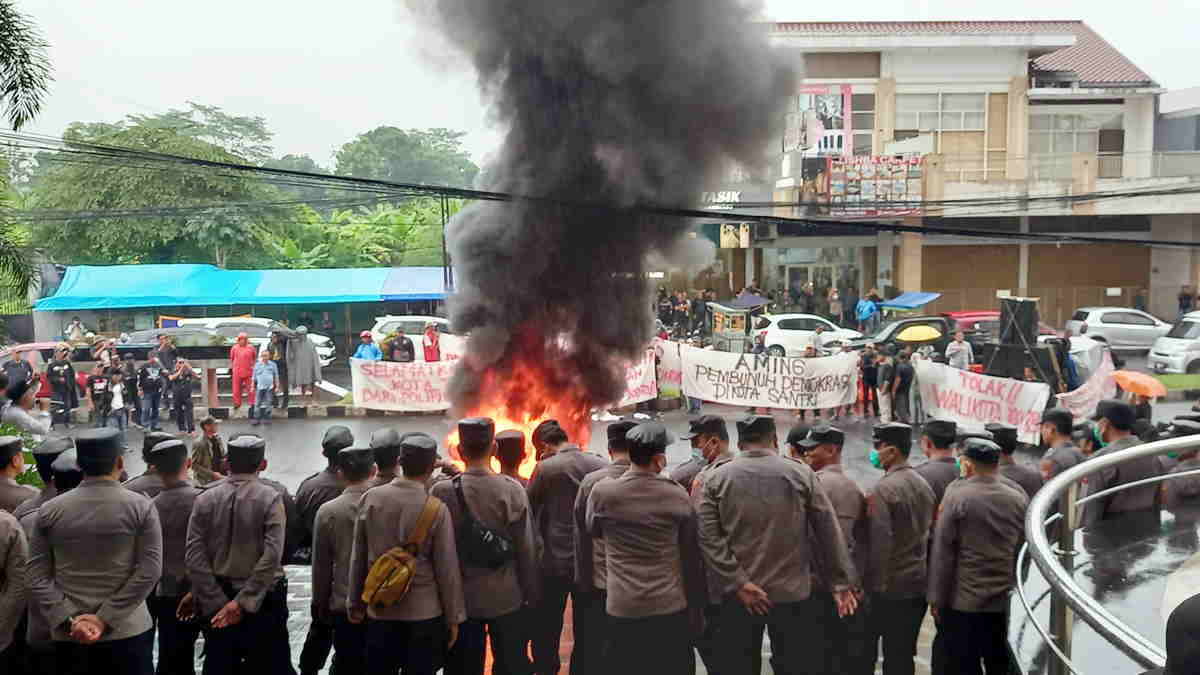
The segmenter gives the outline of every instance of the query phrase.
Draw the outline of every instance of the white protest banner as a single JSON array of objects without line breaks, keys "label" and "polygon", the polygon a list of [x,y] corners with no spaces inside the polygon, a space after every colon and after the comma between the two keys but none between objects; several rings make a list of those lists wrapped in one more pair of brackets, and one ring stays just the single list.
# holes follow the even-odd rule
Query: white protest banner
[{"label": "white protest banner", "polygon": [[654,338],[653,347],[658,358],[657,374],[660,397],[673,398],[680,397],[682,389],[682,364],[680,356],[680,343]]},{"label": "white protest banner", "polygon": [[381,410],[400,411],[441,411],[450,407],[445,392],[451,370],[455,365],[455,361],[423,362],[404,363],[363,360],[351,358],[350,362],[354,403],[358,407]]},{"label": "white protest banner", "polygon": [[466,349],[466,338],[461,336],[450,334],[443,334],[439,336],[439,342],[441,357],[443,361],[452,361],[461,358]]},{"label": "white protest banner", "polygon": [[1073,391],[1056,395],[1060,406],[1070,411],[1073,417],[1080,420],[1090,417],[1094,412],[1098,403],[1102,400],[1116,397],[1116,383],[1113,376],[1114,368],[1110,353],[1106,350],[1102,355],[1100,364],[1096,370],[1085,383]]},{"label": "white protest banner", "polygon": [[763,354],[741,354],[700,349],[680,345],[683,368],[683,390],[686,395],[707,401],[742,406],[813,410],[830,408],[855,402],[857,394],[858,355],[851,353],[815,358],[776,357]]},{"label": "white protest banner", "polygon": [[654,353],[653,349],[647,349],[640,361],[629,365],[626,369],[626,392],[617,407],[623,407],[649,400],[658,397],[655,369]]},{"label": "white protest banner", "polygon": [[983,375],[924,360],[914,363],[924,411],[931,417],[954,420],[960,428],[973,431],[982,430],[988,422],[1001,422],[1016,426],[1021,442],[1037,443],[1041,417],[1050,395],[1048,384]]}]

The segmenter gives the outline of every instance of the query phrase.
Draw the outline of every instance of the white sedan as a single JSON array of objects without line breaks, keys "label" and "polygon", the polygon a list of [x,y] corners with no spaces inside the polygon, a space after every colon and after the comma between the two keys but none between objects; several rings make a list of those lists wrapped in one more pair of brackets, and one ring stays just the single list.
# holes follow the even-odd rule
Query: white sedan
[{"label": "white sedan", "polygon": [[[767,352],[774,356],[803,356],[807,346],[812,345],[819,350],[828,348],[851,340],[860,339],[863,335],[857,331],[841,328],[826,318],[811,314],[776,314],[759,316],[755,325],[756,332],[763,337]],[[817,326],[823,326],[823,331],[819,334],[820,345],[817,341]]]}]

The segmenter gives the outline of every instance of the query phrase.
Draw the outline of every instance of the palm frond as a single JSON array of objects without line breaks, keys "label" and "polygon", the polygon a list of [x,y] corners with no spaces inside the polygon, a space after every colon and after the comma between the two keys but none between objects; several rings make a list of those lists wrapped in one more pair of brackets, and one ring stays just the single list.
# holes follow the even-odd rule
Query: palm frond
[{"label": "palm frond", "polygon": [[18,11],[11,0],[0,0],[0,102],[11,128],[18,129],[33,119],[40,111],[52,79],[50,63],[47,54],[48,45],[32,22]]}]

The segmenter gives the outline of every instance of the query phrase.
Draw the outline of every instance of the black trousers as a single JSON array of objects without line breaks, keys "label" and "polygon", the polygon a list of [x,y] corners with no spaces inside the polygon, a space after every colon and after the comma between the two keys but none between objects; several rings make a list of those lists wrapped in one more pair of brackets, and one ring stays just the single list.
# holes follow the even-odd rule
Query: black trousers
[{"label": "black trousers", "polygon": [[85,646],[74,642],[54,642],[58,669],[55,675],[110,675],[116,673],[123,675],[153,675],[154,670],[152,657],[153,643],[153,632],[147,631],[139,635],[129,638],[100,642]]},{"label": "black trousers", "polygon": [[155,671],[157,675],[194,675],[195,645],[200,633],[200,624],[198,620],[180,621],[176,616],[176,611],[182,596],[177,597],[152,595],[148,599],[148,604],[156,624],[158,651],[158,659]]},{"label": "black trousers", "polygon": [[704,608],[705,626],[702,634],[696,641],[695,647],[699,653],[708,675],[726,675],[722,669],[721,656],[723,652],[721,625],[721,619],[723,611],[722,604],[710,604]]},{"label": "black trousers", "polygon": [[367,619],[365,624],[366,658],[366,674],[371,675],[433,675],[444,665],[447,636],[447,627],[443,616],[423,621],[394,621]]},{"label": "black trousers", "polygon": [[833,595],[827,591],[815,591],[812,597],[815,602],[816,619],[812,628],[812,644],[818,646],[810,672],[826,675],[873,675],[876,655],[875,646],[871,642],[871,631],[869,619],[869,609],[865,603],[860,604],[855,614],[845,617],[839,617]]},{"label": "black trousers", "polygon": [[321,622],[314,619],[309,625],[307,635],[302,650],[299,663],[301,675],[316,675],[324,668],[329,655],[334,645],[334,628],[332,623]]},{"label": "black trousers", "polygon": [[607,661],[608,672],[617,675],[693,675],[695,668],[692,633],[686,610],[671,614],[639,618],[608,617],[610,644]]},{"label": "black trousers", "polygon": [[872,415],[878,418],[879,414],[879,403],[877,395],[875,381],[868,382],[864,380],[863,387],[863,416]]},{"label": "black trousers", "polygon": [[486,645],[490,638],[493,660],[492,675],[528,675],[534,671],[526,651],[526,633],[523,614],[519,610],[510,614],[489,619],[469,619],[460,625],[457,642],[447,655],[444,675],[484,675]]},{"label": "black trousers", "polygon": [[178,429],[182,432],[189,433],[195,431],[194,408],[194,404],[190,394],[185,396],[181,394],[176,396],[174,403],[175,416]]},{"label": "black trousers", "polygon": [[779,675],[791,675],[808,671],[815,651],[825,647],[811,642],[810,634],[818,612],[814,598],[792,603],[776,603],[766,616],[751,615],[733,595],[724,603],[721,620],[722,644],[717,647],[722,653],[722,674],[761,673],[762,641],[764,629],[769,633],[772,651],[771,662],[773,672]]},{"label": "black trousers", "polygon": [[915,669],[914,660],[917,640],[927,607],[925,599],[921,597],[899,597],[886,594],[877,594],[870,597],[871,608],[870,615],[871,634],[869,644],[873,648],[882,640],[883,675],[913,675]]},{"label": "black trousers", "polygon": [[609,646],[608,628],[609,620],[606,610],[607,592],[594,590],[586,593],[577,593],[572,596],[574,643],[571,660],[571,675],[599,675],[609,672],[604,663]]},{"label": "black trousers", "polygon": [[[243,612],[242,621],[232,626],[218,629],[211,628],[211,617],[206,617],[201,621],[205,644],[203,675],[295,675],[290,660],[290,647],[287,630],[286,580],[282,579],[266,595],[257,613]],[[226,589],[226,594],[232,597],[231,589]]]},{"label": "black trousers", "polygon": [[[561,665],[559,653],[567,598],[569,594],[575,603],[575,587],[572,579],[551,574],[543,574],[542,579],[540,604],[533,610],[533,623],[531,635],[534,672],[538,675],[557,675]],[[571,675],[579,675],[573,660]],[[579,640],[577,633],[575,639]]]},{"label": "black trousers", "polygon": [[281,394],[277,396],[274,403],[276,408],[287,409],[289,404],[290,385],[286,361],[275,361],[278,371],[279,383]]},{"label": "black trousers", "polygon": [[962,612],[943,607],[938,625],[938,633],[945,636],[946,672],[956,675],[1005,675],[1010,671],[1006,639],[1007,635],[1007,622],[1004,612]]},{"label": "black trousers", "polygon": [[330,675],[360,675],[366,671],[366,623],[355,624],[350,622],[345,613],[335,613],[332,618],[334,655]]}]

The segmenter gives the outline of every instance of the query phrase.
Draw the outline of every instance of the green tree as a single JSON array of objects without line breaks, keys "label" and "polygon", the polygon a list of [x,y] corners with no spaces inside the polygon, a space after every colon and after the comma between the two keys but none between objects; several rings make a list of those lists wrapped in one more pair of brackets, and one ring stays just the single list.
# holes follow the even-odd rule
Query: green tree
[{"label": "green tree", "polygon": [[11,0],[0,0],[0,102],[10,127],[19,129],[37,115],[41,108],[51,80],[51,69],[47,54],[47,45],[32,22],[18,11]]},{"label": "green tree", "polygon": [[479,170],[461,146],[461,140],[465,133],[442,128],[402,130],[392,126],[382,126],[363,134],[345,144],[336,154],[336,173],[340,175],[405,183],[419,183],[470,188]]},{"label": "green tree", "polygon": [[[306,154],[302,155],[288,154],[280,158],[270,159],[263,163],[263,167],[270,168],[321,174],[330,174],[329,170],[321,166]],[[277,182],[280,190],[293,196],[297,199],[316,202],[330,198],[330,192],[326,187],[316,184],[311,185],[303,184],[304,180],[298,178],[294,181],[288,181],[283,177]]]}]

